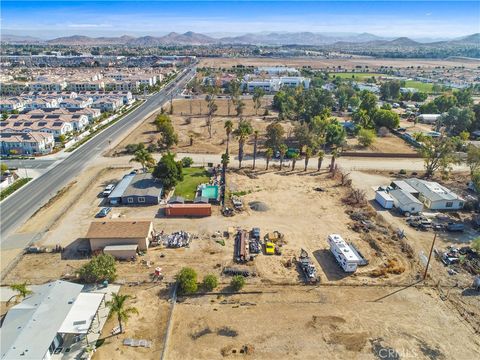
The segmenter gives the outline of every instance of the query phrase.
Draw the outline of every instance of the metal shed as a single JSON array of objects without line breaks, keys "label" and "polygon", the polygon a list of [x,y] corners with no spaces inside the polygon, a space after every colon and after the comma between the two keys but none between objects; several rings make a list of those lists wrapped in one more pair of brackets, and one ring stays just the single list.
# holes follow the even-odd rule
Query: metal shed
[{"label": "metal shed", "polygon": [[133,258],[137,255],[138,244],[128,245],[112,245],[106,246],[103,250],[104,254],[109,254],[111,255],[117,259],[123,260],[127,260]]}]

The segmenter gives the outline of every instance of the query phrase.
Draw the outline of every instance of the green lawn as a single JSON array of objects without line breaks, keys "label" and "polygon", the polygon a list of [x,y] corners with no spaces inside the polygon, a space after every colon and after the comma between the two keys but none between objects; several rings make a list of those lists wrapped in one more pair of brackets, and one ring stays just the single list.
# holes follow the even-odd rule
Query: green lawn
[{"label": "green lawn", "polygon": [[433,84],[429,83],[424,83],[419,81],[411,80],[407,80],[405,83],[405,87],[415,88],[416,89],[421,92],[429,93],[433,92],[432,91]]},{"label": "green lawn", "polygon": [[204,168],[198,168],[193,167],[189,168],[184,168],[183,170],[184,180],[175,186],[175,190],[174,195],[183,197],[187,200],[192,200],[194,199],[197,186],[203,183],[207,183],[210,178],[207,172]]},{"label": "green lawn", "polygon": [[329,73],[330,78],[338,77],[344,79],[350,79],[358,81],[364,81],[369,78],[374,77],[385,76],[384,74],[372,73],[358,73],[347,72],[343,73]]}]

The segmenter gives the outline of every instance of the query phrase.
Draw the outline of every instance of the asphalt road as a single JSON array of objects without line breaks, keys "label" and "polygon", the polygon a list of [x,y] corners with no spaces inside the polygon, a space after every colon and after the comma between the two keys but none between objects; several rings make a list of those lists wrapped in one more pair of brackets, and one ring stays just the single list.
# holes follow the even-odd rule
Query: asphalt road
[{"label": "asphalt road", "polygon": [[57,161],[57,160],[53,159],[45,160],[41,159],[37,159],[33,160],[25,159],[27,160],[2,160],[2,163],[4,163],[10,167],[8,168],[16,168],[20,170],[25,169],[45,169]]},{"label": "asphalt road", "polygon": [[[100,133],[63,160],[42,175],[7,198],[0,205],[0,214],[1,218],[0,229],[0,245],[6,240],[9,234],[22,224],[31,216],[63,187],[79,174],[89,161],[108,149],[110,142],[130,128],[132,128],[140,122],[150,113],[161,106],[165,102],[179,94],[182,89],[194,74],[195,68],[190,68],[183,73],[171,84],[157,93],[148,97],[145,103],[135,110]],[[28,244],[19,244],[20,247]]]}]

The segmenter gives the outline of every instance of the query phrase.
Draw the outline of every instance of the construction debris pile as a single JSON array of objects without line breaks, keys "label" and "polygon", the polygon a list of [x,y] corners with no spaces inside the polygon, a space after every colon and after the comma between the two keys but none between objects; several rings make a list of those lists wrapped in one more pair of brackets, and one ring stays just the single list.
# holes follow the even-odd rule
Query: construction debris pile
[{"label": "construction debris pile", "polygon": [[163,243],[166,247],[173,248],[188,247],[191,241],[192,237],[190,233],[183,231],[179,231],[173,233],[169,235],[164,236],[163,241]]},{"label": "construction debris pile", "polygon": [[459,272],[463,269],[473,275],[480,275],[480,254],[468,246],[457,248],[453,246],[449,246],[444,252],[439,251],[435,248],[435,253],[438,259],[443,262],[447,266],[449,266],[449,273],[453,275]]}]

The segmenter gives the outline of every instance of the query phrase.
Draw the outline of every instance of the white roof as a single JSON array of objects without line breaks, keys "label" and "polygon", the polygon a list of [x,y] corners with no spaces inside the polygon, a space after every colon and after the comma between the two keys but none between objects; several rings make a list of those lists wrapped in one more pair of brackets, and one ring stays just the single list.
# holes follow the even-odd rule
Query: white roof
[{"label": "white roof", "polygon": [[0,330],[1,348],[1,359],[18,360],[18,359],[35,360],[43,358],[62,324],[73,306],[75,300],[81,292],[83,285],[58,280],[46,284],[38,289],[19,304],[13,307],[7,312]]},{"label": "white roof", "polygon": [[404,180],[419,192],[426,198],[433,202],[434,201],[444,200],[449,201],[458,200],[462,201],[464,200],[455,193],[449,189],[441,185],[436,182],[431,181],[427,181],[415,178]]},{"label": "white roof", "polygon": [[339,251],[343,254],[348,261],[360,261],[360,260],[357,255],[353,252],[349,245],[345,242],[341,236],[337,234],[330,234],[328,237],[330,241],[334,243]]},{"label": "white roof", "polygon": [[58,331],[60,333],[86,334],[90,326],[103,299],[105,294],[101,293],[80,293],[74,303],[70,311]]},{"label": "white roof", "polygon": [[376,194],[381,197],[385,200],[389,201],[393,201],[394,200],[392,196],[388,193],[384,191],[376,191]]},{"label": "white roof", "polygon": [[104,253],[105,251],[109,252],[108,251],[129,250],[137,250],[138,246],[138,244],[134,244],[130,245],[126,244],[128,245],[111,245],[107,246],[103,249]]}]

